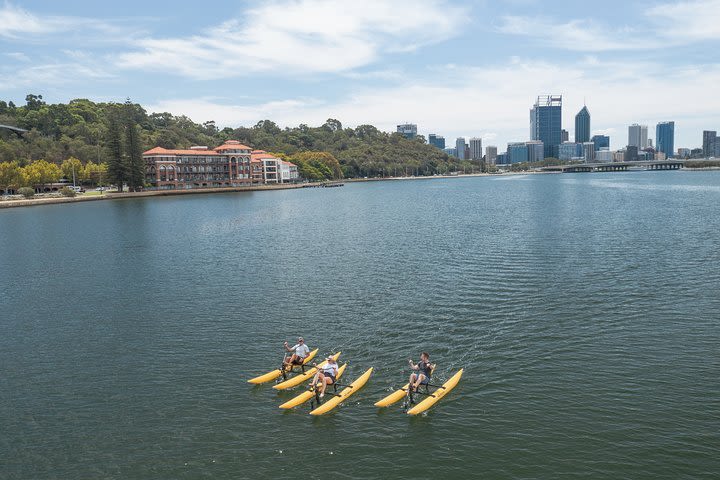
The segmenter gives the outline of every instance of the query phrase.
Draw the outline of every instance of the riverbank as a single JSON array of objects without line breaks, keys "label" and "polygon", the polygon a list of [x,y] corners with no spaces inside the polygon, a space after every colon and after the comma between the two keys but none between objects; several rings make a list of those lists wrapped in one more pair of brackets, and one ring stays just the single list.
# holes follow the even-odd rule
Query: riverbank
[{"label": "riverbank", "polygon": [[236,187],[202,188],[196,189],[168,190],[159,190],[121,193],[115,192],[98,195],[82,195],[74,197],[45,197],[28,199],[8,200],[4,200],[0,201],[0,208],[8,208],[73,203],[93,201],[127,199],[131,198],[152,197],[184,195],[224,193],[245,192],[306,188],[308,184],[281,184],[279,185],[267,185]]}]

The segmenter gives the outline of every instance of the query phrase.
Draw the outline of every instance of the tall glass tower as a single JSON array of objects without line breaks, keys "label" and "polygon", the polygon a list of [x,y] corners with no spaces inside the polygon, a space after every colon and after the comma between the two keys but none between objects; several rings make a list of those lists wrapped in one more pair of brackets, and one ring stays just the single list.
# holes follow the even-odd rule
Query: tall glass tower
[{"label": "tall glass tower", "polygon": [[665,153],[667,159],[674,156],[674,121],[669,121],[667,122],[662,122],[657,124],[656,131],[656,151]]},{"label": "tall glass tower", "polygon": [[552,95],[539,96],[534,106],[530,111],[531,137],[532,140],[539,140],[543,142],[545,157],[553,157],[557,158],[559,154],[559,146],[562,142],[562,96]]},{"label": "tall glass tower", "polygon": [[586,106],[584,106],[578,113],[575,117],[575,143],[584,143],[590,141],[590,127],[591,123],[590,114]]}]

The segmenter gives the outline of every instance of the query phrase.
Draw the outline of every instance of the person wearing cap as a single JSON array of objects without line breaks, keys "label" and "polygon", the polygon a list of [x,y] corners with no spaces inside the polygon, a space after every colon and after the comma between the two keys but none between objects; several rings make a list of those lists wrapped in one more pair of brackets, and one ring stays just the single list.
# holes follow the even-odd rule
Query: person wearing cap
[{"label": "person wearing cap", "polygon": [[317,389],[319,393],[319,398],[323,398],[327,386],[335,383],[338,372],[338,365],[334,357],[330,356],[326,358],[326,364],[319,368],[310,387]]},{"label": "person wearing cap", "polygon": [[290,347],[287,341],[284,342],[284,347],[287,352],[293,352],[291,356],[284,359],[283,364],[284,369],[291,370],[293,365],[302,365],[309,354],[310,350],[308,346],[305,343],[303,337],[299,337],[296,345]]}]

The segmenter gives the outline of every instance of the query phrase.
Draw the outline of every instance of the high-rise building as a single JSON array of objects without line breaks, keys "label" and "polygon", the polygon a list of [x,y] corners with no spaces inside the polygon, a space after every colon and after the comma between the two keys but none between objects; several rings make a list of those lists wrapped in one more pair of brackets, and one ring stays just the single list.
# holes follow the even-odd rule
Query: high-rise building
[{"label": "high-rise building", "polygon": [[544,147],[543,142],[536,140],[526,142],[528,154],[528,162],[539,162],[545,159],[544,151]]},{"label": "high-rise building", "polygon": [[595,152],[595,161],[599,163],[608,163],[613,162],[615,152],[613,152],[608,149],[600,149]]},{"label": "high-rise building", "polygon": [[686,159],[690,157],[691,153],[691,149],[687,148],[678,148],[677,151],[677,156],[680,158]]},{"label": "high-rise building", "polygon": [[456,140],[456,148],[457,156],[460,160],[465,159],[465,147],[466,145],[464,137],[458,137]]},{"label": "high-rise building", "polygon": [[456,149],[451,147],[448,147],[443,149],[443,151],[448,155],[453,157],[457,157],[457,151]]},{"label": "high-rise building", "polygon": [[512,164],[517,163],[521,163],[528,162],[528,145],[524,142],[517,142],[513,143],[508,143],[508,148],[507,153],[508,159],[508,163]]},{"label": "high-rise building", "polygon": [[628,145],[634,146],[640,149],[646,148],[648,145],[648,127],[645,125],[632,124],[628,129]]},{"label": "high-rise building", "polygon": [[584,143],[590,141],[590,129],[591,123],[590,114],[586,106],[582,106],[584,107],[576,114],[575,119],[575,143]]},{"label": "high-rise building", "polygon": [[595,144],[595,148],[596,152],[600,150],[605,148],[609,149],[609,144],[610,140],[609,136],[605,135],[594,135],[590,140]]},{"label": "high-rise building", "polygon": [[445,148],[445,140],[444,136],[440,136],[435,134],[429,134],[428,139],[428,143],[433,146],[442,150],[443,149]]},{"label": "high-rise building", "polygon": [[485,155],[487,164],[490,165],[495,165],[497,162],[498,153],[497,148],[496,146],[487,146],[485,150]]},{"label": "high-rise building", "polygon": [[595,161],[595,147],[593,142],[582,142],[583,156],[586,163],[591,163]]},{"label": "high-rise building", "polygon": [[628,145],[625,152],[624,159],[625,162],[638,161],[639,157],[638,155],[639,151],[638,147],[637,147],[633,145]]},{"label": "high-rise building", "polygon": [[561,143],[569,141],[569,134],[567,130],[563,129],[561,131]]},{"label": "high-rise building", "polygon": [[703,152],[703,156],[706,158],[710,157],[715,156],[715,147],[717,140],[717,131],[703,131],[703,146],[702,148]]},{"label": "high-rise building", "polygon": [[417,124],[402,124],[397,126],[397,132],[409,139],[415,138],[417,135]]},{"label": "high-rise building", "polygon": [[477,161],[481,161],[483,156],[482,149],[482,139],[480,138],[474,137],[469,140],[470,160]]},{"label": "high-rise building", "polygon": [[674,128],[675,124],[674,121],[658,122],[656,129],[656,151],[663,152],[666,156],[666,158],[670,158],[674,156]]},{"label": "high-rise building", "polygon": [[557,157],[559,146],[562,142],[562,96],[554,95],[538,96],[536,103],[530,111],[531,139],[543,141],[544,147],[544,153],[545,157]]},{"label": "high-rise building", "polygon": [[563,142],[559,147],[559,155],[558,157],[560,160],[567,161],[578,158],[583,156],[582,145],[574,142]]}]

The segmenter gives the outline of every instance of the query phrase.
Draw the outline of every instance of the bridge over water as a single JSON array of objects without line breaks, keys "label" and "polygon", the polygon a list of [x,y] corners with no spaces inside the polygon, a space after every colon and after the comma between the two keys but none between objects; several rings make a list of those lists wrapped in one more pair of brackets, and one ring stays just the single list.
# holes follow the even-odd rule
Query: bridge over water
[{"label": "bridge over water", "polygon": [[661,170],[677,170],[684,167],[684,160],[664,160],[662,161],[648,161],[626,162],[596,163],[587,163],[541,167],[540,170],[547,172],[573,173],[582,172],[605,172],[626,171],[630,169]]}]

